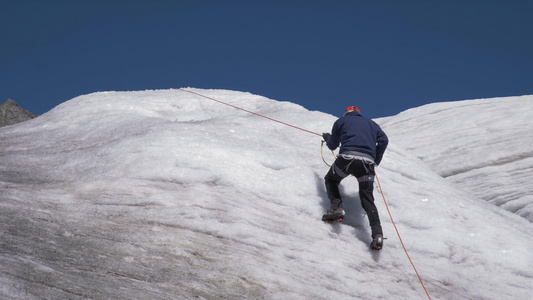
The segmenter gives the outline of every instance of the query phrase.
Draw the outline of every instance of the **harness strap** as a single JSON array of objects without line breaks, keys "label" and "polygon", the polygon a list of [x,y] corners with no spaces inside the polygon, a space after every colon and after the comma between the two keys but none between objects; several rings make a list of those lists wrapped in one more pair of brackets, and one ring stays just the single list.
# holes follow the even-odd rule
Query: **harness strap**
[{"label": "harness strap", "polygon": [[[375,164],[374,160],[368,157],[362,156],[357,152],[350,153],[346,153],[340,154],[341,158],[350,162],[344,167],[342,169],[334,163],[332,167],[334,173],[338,175],[343,178],[347,177],[349,172],[350,167],[354,161],[360,161],[365,169],[366,173],[370,173],[372,165],[376,165]],[[365,182],[369,181],[373,182],[375,178],[375,175],[367,174],[369,175],[364,175],[357,178],[358,182]]]},{"label": "harness strap", "polygon": [[352,160],[350,161],[357,160],[361,160],[370,164],[375,164],[374,160],[371,157],[359,152],[351,151],[352,152],[347,152],[340,154],[340,156],[347,160]]}]

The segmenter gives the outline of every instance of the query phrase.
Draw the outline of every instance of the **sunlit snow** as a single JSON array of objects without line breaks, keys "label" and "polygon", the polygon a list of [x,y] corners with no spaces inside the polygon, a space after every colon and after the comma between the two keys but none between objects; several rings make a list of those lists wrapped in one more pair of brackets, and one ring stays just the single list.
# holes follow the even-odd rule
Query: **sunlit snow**
[{"label": "sunlit snow", "polygon": [[463,187],[482,199],[515,213],[533,222],[533,148],[533,132],[532,128],[533,96],[472,100],[455,102],[435,103],[406,111],[383,122],[391,134],[401,136],[396,142],[407,150],[424,161],[434,170],[458,186]]},{"label": "sunlit snow", "polygon": [[[328,170],[320,155],[320,137],[177,89],[134,92],[103,92],[77,97],[30,121],[0,129],[0,221],[0,299],[420,299],[428,299],[397,236],[377,187],[374,193],[387,239],[382,252],[369,251],[370,233],[366,216],[359,204],[356,179],[348,178],[341,185],[347,217],[343,224],[328,225],[319,220],[329,205],[322,178]],[[517,184],[507,178],[532,178],[530,118],[522,118],[516,123],[519,113],[513,109],[518,102],[531,112],[532,96],[498,102],[498,110],[477,109],[493,99],[448,103],[454,114],[427,105],[392,117],[377,120],[392,140],[377,173],[402,239],[432,299],[528,299],[533,283],[533,225],[523,213],[495,205],[490,201],[499,197],[526,201],[521,207],[531,211],[531,186]],[[202,94],[317,133],[329,132],[336,117],[286,102],[281,102],[243,92],[189,89]],[[508,194],[493,178],[493,168],[513,186]],[[514,116],[493,126],[492,120],[506,113]],[[464,138],[452,138],[460,131],[473,137],[466,145]],[[325,160],[332,163],[333,155],[325,151]],[[469,124],[463,132],[458,121]],[[437,119],[445,115],[453,123]],[[506,168],[507,162],[520,165]]]}]

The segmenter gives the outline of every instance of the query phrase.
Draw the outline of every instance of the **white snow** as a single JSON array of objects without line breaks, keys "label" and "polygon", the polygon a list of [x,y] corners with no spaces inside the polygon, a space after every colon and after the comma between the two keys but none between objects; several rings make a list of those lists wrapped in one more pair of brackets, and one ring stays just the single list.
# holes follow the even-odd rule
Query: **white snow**
[{"label": "white snow", "polygon": [[[397,237],[378,188],[374,192],[387,239],[383,251],[371,253],[368,221],[358,202],[356,179],[348,178],[341,185],[348,217],[343,224],[329,225],[319,221],[329,204],[322,181],[327,169],[320,155],[320,137],[176,89],[134,92],[101,92],[74,98],[33,120],[0,129],[0,299],[13,299],[428,299]],[[476,100],[424,106],[378,121],[392,141],[377,172],[390,210],[411,257],[433,299],[528,299],[533,281],[533,227],[531,221],[532,133],[527,111],[532,111],[533,97]],[[281,102],[243,92],[189,89],[196,92],[317,133],[328,132],[336,117],[286,102]],[[333,161],[331,153],[324,152],[326,160]]]},{"label": "white snow", "polygon": [[521,216],[533,223],[533,149],[533,134],[531,116],[533,109],[533,96],[485,99],[440,103],[436,103],[409,110],[383,121],[385,127],[390,135],[399,136],[395,143],[399,145],[425,162],[436,172],[458,186],[466,189],[476,196]]}]

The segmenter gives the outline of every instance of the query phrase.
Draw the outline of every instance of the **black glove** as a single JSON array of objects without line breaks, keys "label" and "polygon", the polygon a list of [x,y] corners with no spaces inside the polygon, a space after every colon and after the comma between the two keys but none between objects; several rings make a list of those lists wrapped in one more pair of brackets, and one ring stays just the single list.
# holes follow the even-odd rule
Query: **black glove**
[{"label": "black glove", "polygon": [[330,133],[323,133],[322,136],[324,140],[324,141],[328,142],[327,141],[331,135]]}]

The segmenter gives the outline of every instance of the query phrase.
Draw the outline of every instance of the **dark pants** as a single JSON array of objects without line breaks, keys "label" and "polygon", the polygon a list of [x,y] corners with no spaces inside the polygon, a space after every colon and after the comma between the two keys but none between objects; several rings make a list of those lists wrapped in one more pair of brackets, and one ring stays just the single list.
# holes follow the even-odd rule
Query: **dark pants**
[{"label": "dark pants", "polygon": [[375,175],[374,168],[374,164],[359,159],[349,160],[339,156],[334,163],[325,177],[325,183],[328,196],[331,202],[331,208],[332,210],[343,207],[339,189],[340,182],[349,175],[353,175],[357,178],[359,185],[359,194],[362,206],[367,214],[373,237],[378,234],[382,234],[382,228],[381,226],[378,212],[374,202],[373,191],[373,184]]}]

